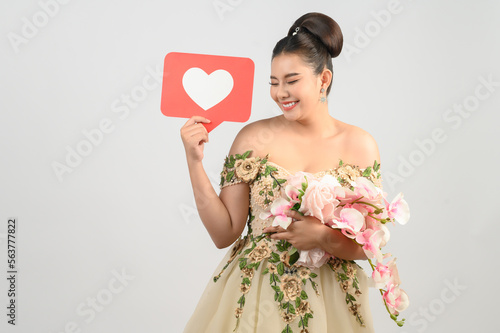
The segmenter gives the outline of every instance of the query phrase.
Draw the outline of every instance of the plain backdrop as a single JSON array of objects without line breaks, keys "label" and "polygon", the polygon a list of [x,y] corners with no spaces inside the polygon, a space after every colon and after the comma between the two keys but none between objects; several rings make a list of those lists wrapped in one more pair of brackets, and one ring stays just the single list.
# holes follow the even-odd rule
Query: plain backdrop
[{"label": "plain backdrop", "polygon": [[[0,332],[181,332],[226,250],[216,248],[200,221],[194,200],[179,130],[188,119],[165,117],[160,111],[161,78],[164,56],[171,51],[249,57],[256,63],[251,117],[247,123],[223,123],[210,133],[210,142],[205,145],[204,167],[217,192],[223,162],[238,131],[248,123],[281,114],[269,95],[270,56],[273,47],[300,15],[313,11],[323,12],[338,21],[344,35],[344,49],[334,62],[334,80],[328,103],[331,116],[367,130],[378,142],[385,188],[390,198],[403,191],[412,213],[408,225],[391,228],[391,239],[387,248],[397,259],[403,287],[410,297],[410,307],[400,315],[408,320],[402,329],[389,318],[377,289],[370,292],[376,332],[494,332],[499,293],[496,284],[499,268],[495,240],[499,232],[498,204],[499,122],[500,87],[499,2],[482,0],[321,1],[203,0],[190,1],[74,0],[68,1],[43,0],[37,1],[0,1],[0,157]],[[17,217],[17,326],[7,325],[7,218]],[[64,165],[72,149],[87,152],[59,177],[53,165]],[[100,127],[102,138],[88,147],[86,134]]]}]

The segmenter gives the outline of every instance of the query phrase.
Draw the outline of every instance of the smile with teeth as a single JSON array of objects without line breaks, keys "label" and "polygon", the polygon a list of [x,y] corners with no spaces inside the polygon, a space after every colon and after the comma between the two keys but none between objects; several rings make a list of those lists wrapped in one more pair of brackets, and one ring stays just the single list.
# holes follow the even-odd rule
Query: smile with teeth
[{"label": "smile with teeth", "polygon": [[290,109],[294,107],[298,102],[299,101],[293,101],[295,102],[284,103],[282,104],[284,109]]}]

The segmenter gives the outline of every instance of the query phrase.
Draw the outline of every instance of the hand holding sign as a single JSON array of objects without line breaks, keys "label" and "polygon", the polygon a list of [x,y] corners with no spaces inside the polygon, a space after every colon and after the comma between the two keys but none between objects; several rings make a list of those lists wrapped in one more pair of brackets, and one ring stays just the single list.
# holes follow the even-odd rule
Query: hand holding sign
[{"label": "hand holding sign", "polygon": [[181,136],[185,150],[188,163],[193,162],[197,162],[202,161],[204,156],[203,151],[205,142],[208,143],[209,141],[207,129],[202,125],[203,123],[206,125],[210,123],[207,119],[201,116],[193,116],[181,127]]},{"label": "hand holding sign", "polygon": [[254,67],[253,61],[247,58],[181,53],[172,52],[165,57],[161,107],[162,113],[167,116],[190,118],[195,115],[210,119],[210,123],[204,125],[208,133],[224,121],[230,121],[245,122],[250,118],[253,85]]}]

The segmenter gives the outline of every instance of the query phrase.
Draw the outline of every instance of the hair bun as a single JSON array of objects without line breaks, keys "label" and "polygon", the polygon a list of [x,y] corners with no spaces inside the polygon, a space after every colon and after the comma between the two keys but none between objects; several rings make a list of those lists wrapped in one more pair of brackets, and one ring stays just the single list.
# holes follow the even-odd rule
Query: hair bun
[{"label": "hair bun", "polygon": [[288,31],[288,36],[292,36],[296,32],[296,28],[299,27],[298,33],[309,33],[325,46],[326,49],[331,56],[333,58],[337,57],[341,52],[343,44],[343,36],[339,24],[330,17],[322,13],[312,12],[313,13],[308,13],[298,18]]}]

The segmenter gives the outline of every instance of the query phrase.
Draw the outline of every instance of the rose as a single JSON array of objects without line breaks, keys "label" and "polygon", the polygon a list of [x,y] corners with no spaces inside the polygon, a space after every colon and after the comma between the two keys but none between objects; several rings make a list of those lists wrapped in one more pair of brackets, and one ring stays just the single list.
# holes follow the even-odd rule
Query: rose
[{"label": "rose", "polygon": [[330,175],[326,175],[320,180],[313,178],[309,180],[308,185],[302,198],[301,206],[298,210],[306,216],[314,216],[324,223],[328,220],[331,220],[334,216],[335,207],[341,202],[336,199],[334,186],[340,186],[337,180]]},{"label": "rose", "polygon": [[248,158],[243,160],[239,159],[235,161],[235,174],[245,182],[249,182],[255,179],[258,173],[260,168],[260,164],[256,157]]},{"label": "rose", "polygon": [[357,177],[361,176],[361,173],[359,169],[355,168],[354,169],[351,165],[345,164],[343,164],[336,170],[341,179],[348,182],[352,184],[352,183]]},{"label": "rose", "polygon": [[302,283],[298,277],[290,275],[283,275],[283,276],[281,280],[280,288],[283,292],[285,301],[295,301],[295,299],[299,296],[300,296],[302,290],[301,286],[301,282]]},{"label": "rose", "polygon": [[254,262],[259,262],[266,258],[269,258],[271,255],[271,251],[267,245],[266,242],[262,242],[257,246],[250,252],[248,257]]}]

